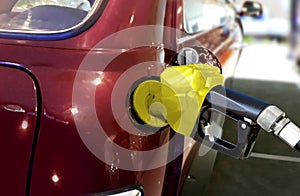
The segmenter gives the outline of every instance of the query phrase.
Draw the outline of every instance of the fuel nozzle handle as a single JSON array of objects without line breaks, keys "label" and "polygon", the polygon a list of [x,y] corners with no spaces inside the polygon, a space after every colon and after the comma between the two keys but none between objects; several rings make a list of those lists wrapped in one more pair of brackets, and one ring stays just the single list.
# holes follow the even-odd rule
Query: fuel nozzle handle
[{"label": "fuel nozzle handle", "polygon": [[276,106],[258,99],[224,87],[222,86],[216,86],[209,92],[206,98],[206,102],[213,106],[213,107],[222,109],[226,111],[227,115],[234,116],[235,119],[241,120],[245,120],[250,121],[258,125],[267,132],[272,132],[290,146],[300,151],[300,130],[289,118],[285,117],[285,113]]},{"label": "fuel nozzle handle", "polygon": [[213,107],[218,109],[223,110],[230,115],[234,115],[237,121],[238,120],[243,120],[246,118],[254,122],[255,122],[260,113],[267,107],[271,104],[268,103],[258,99],[241,93],[225,87],[221,85],[218,85],[211,90],[206,97],[206,101]]}]

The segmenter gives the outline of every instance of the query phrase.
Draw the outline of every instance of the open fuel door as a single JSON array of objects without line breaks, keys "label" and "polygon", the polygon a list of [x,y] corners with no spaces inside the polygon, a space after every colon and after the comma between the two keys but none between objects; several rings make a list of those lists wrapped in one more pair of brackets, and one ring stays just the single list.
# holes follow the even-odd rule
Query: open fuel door
[{"label": "open fuel door", "polygon": [[26,188],[29,187],[31,172],[31,165],[33,160],[34,152],[33,150],[37,134],[40,116],[40,106],[37,105],[40,100],[39,86],[38,88],[37,82],[31,72],[20,65],[0,62],[0,146],[1,162],[0,160],[1,176],[0,183],[1,195],[12,195],[16,196],[20,195],[24,195],[30,190]]}]

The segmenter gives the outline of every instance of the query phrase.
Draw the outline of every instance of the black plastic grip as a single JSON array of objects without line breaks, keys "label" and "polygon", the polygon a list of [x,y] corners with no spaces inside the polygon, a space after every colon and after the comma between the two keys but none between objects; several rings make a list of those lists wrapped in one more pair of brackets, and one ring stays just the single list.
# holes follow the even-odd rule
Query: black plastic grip
[{"label": "black plastic grip", "polygon": [[296,150],[300,151],[300,140],[294,147]]},{"label": "black plastic grip", "polygon": [[255,121],[259,115],[266,107],[270,105],[269,103],[263,101],[258,99],[238,92],[224,87],[225,86],[216,86],[209,92],[206,98],[206,102],[210,104],[215,108],[221,108],[219,109],[224,110],[228,113],[241,117],[245,117]]}]

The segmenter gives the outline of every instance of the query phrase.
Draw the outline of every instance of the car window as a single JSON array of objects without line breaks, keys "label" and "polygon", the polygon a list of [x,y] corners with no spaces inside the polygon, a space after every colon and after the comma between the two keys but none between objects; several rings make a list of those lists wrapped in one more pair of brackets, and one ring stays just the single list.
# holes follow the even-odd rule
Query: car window
[{"label": "car window", "polygon": [[87,0],[19,0],[15,5],[13,8],[13,11],[21,11],[21,12],[33,7],[43,5],[53,5],[67,7],[80,9],[85,11],[89,11],[91,9],[91,5],[89,1]]},{"label": "car window", "polygon": [[24,31],[27,33],[39,31],[59,31],[68,29],[73,27],[82,22],[89,12],[91,12],[94,0],[93,1],[89,0],[0,0],[0,32],[10,30],[17,31],[15,30]]},{"label": "car window", "polygon": [[187,33],[191,34],[210,29],[219,26],[224,23],[226,15],[227,10],[225,5],[226,5],[224,0],[184,0],[183,7],[183,12],[184,28]]}]

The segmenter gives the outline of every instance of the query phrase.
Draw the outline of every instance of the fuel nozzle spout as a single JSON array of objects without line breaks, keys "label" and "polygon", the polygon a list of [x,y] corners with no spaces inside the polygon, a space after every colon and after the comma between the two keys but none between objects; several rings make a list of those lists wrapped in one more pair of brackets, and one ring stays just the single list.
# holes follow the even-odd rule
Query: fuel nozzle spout
[{"label": "fuel nozzle spout", "polygon": [[[214,110],[222,110],[226,111],[226,115],[237,120],[246,121],[250,122],[259,126],[265,131],[270,133],[272,132],[290,146],[300,151],[300,130],[290,119],[286,117],[284,112],[276,106],[263,101],[258,99],[224,87],[222,86],[217,86],[210,91],[206,97],[206,101],[209,105],[209,107],[213,107],[217,109]],[[205,111],[204,109],[203,115],[205,115]]]}]

